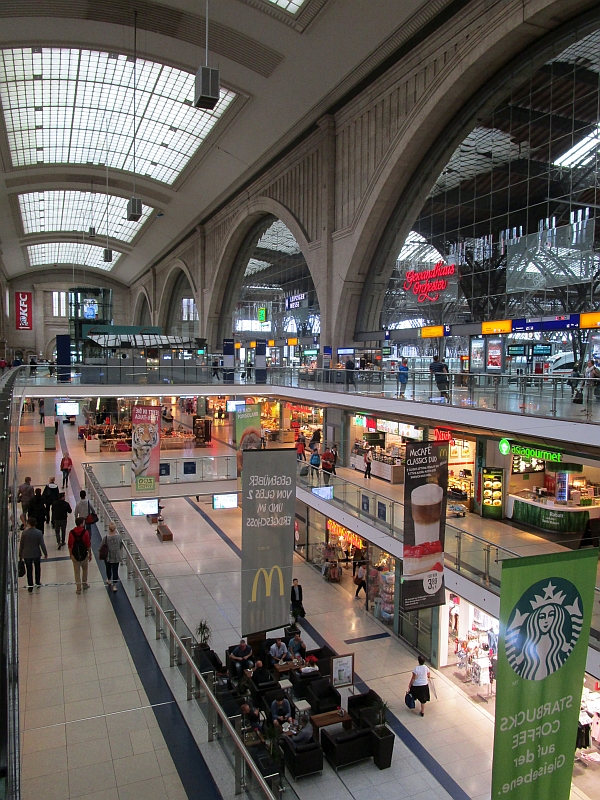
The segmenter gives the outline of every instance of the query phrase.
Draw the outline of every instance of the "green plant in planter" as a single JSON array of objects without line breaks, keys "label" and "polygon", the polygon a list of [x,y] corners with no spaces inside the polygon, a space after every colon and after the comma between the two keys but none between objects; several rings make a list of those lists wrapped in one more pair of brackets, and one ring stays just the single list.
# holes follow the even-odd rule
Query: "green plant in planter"
[{"label": "green plant in planter", "polygon": [[377,716],[377,725],[381,727],[386,725],[387,721],[387,713],[391,711],[391,707],[389,703],[383,699],[379,699],[373,703],[373,707]]},{"label": "green plant in planter", "polygon": [[200,620],[198,624],[195,632],[199,642],[201,645],[208,646],[210,641],[212,632],[207,620]]}]

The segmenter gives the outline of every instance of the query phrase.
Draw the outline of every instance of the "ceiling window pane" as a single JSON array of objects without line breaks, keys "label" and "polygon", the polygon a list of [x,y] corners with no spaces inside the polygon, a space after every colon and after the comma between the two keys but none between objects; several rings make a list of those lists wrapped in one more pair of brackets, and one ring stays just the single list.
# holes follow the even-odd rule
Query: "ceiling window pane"
[{"label": "ceiling window pane", "polygon": [[303,4],[304,4],[305,0],[267,0],[274,5],[287,11],[294,14],[300,9]]},{"label": "ceiling window pane", "polygon": [[219,102],[213,111],[196,109],[192,106],[195,76],[172,67],[138,58],[136,70],[137,92],[134,116],[133,63],[125,56],[87,50],[60,48],[42,48],[41,53],[34,53],[32,48],[13,48],[0,51],[0,91],[13,167],[22,167],[40,163],[107,164],[112,169],[133,171],[133,134],[136,133],[136,172],[167,184],[174,182],[234,98],[234,93],[222,88]]},{"label": "ceiling window pane", "polygon": [[121,253],[113,251],[113,262],[103,262],[103,248],[99,246],[75,243],[54,242],[27,246],[27,251],[31,267],[44,266],[75,266],[94,267],[108,272],[113,268],[120,257]]},{"label": "ceiling window pane", "polygon": [[96,236],[109,236],[130,243],[154,209],[144,205],[141,219],[137,222],[127,220],[127,199],[109,195],[108,204],[108,227],[106,194],[89,192],[60,190],[56,191],[35,192],[19,195],[19,202],[25,235],[30,234],[60,232],[76,232],[89,234],[89,229],[94,227]]}]

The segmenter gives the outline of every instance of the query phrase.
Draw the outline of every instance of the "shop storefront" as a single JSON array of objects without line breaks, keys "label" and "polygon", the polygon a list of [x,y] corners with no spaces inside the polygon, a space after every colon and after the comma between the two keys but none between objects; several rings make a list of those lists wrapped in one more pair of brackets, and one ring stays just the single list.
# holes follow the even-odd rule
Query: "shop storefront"
[{"label": "shop storefront", "polygon": [[423,441],[424,430],[409,424],[360,415],[356,415],[350,418],[350,441],[354,443],[349,462],[350,467],[361,472],[365,471],[364,455],[368,446],[371,450],[372,461],[371,468],[371,475],[394,484],[400,484],[404,482],[404,460],[407,441]]},{"label": "shop storefront", "polygon": [[436,441],[446,441],[450,444],[448,474],[448,503],[461,505],[468,511],[473,511],[474,493],[475,458],[476,443],[474,438],[466,438],[460,432],[435,427],[432,432],[432,438]]},{"label": "shop storefront", "polygon": [[543,531],[580,536],[587,533],[590,537],[597,537],[600,526],[600,466],[577,457],[533,446],[502,440],[500,447],[505,451],[510,463],[510,479],[505,513],[508,518]]}]

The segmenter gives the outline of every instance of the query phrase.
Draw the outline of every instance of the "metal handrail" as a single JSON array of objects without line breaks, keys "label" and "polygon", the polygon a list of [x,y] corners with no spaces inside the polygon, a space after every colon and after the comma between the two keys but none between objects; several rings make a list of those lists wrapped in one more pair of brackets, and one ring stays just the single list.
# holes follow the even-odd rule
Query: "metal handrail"
[{"label": "metal handrail", "polygon": [[[183,655],[188,666],[215,711],[220,718],[231,738],[259,785],[270,800],[278,800],[254,763],[236,729],[232,724],[197,667],[190,652],[182,641],[170,619],[160,605],[128,546],[127,542],[132,540],[102,489],[99,485],[89,464],[84,464],[84,470],[87,488],[91,488],[97,502],[96,513],[101,510],[108,519],[115,523],[122,534],[123,544],[129,564],[136,574],[136,580],[141,586],[144,593],[146,602],[150,600],[155,610],[160,615],[162,624],[168,629],[170,637]],[[209,741],[212,741],[212,734],[209,720]]]}]

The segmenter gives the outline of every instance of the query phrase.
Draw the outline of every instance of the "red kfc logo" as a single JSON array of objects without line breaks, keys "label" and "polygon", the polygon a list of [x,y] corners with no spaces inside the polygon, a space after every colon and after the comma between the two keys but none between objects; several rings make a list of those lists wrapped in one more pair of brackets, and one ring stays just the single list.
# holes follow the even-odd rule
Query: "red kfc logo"
[{"label": "red kfc logo", "polygon": [[15,306],[16,330],[32,330],[32,292],[15,292]]}]

